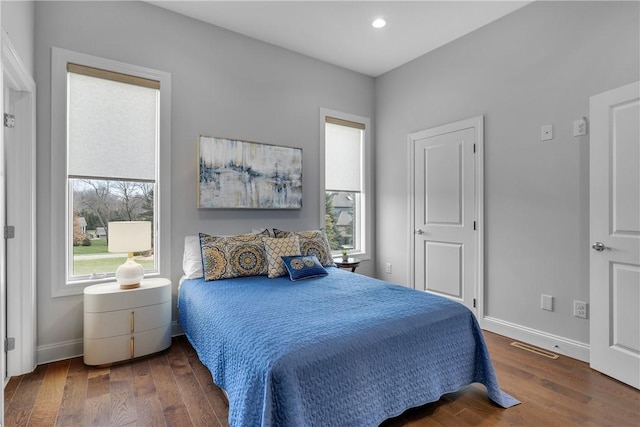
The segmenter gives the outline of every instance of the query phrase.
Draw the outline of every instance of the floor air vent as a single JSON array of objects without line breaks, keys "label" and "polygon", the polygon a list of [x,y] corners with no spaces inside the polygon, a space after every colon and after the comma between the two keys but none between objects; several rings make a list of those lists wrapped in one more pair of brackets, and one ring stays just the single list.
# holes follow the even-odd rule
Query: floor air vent
[{"label": "floor air vent", "polygon": [[509,345],[531,352],[554,360],[559,358],[559,355],[550,352],[531,346],[530,345],[518,342],[513,342]]}]

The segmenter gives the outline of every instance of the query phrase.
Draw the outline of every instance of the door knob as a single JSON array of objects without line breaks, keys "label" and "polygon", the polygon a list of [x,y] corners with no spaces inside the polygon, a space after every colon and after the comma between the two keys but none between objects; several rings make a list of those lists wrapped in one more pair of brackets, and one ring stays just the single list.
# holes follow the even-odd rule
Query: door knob
[{"label": "door knob", "polygon": [[415,232],[415,234],[422,235],[424,234],[424,231],[421,229],[417,229]]},{"label": "door knob", "polygon": [[595,242],[592,246],[593,249],[599,252],[603,251],[603,250],[607,248],[605,247],[604,243],[600,242]]}]

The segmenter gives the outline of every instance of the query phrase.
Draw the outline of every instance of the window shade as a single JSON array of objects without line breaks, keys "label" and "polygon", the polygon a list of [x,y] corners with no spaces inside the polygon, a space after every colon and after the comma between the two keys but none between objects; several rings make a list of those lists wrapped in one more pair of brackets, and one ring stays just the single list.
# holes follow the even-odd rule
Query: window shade
[{"label": "window shade", "polygon": [[158,137],[159,89],[76,73],[68,72],[68,175],[75,177],[98,177],[133,180],[155,181],[156,143]]},{"label": "window shade", "polygon": [[331,123],[325,122],[325,191],[362,192],[362,165],[363,131],[359,128]]}]

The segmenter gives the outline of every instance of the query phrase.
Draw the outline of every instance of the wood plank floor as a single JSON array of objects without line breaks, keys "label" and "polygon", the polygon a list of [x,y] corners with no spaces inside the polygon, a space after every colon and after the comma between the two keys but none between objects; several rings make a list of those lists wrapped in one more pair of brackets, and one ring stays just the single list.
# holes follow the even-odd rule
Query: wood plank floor
[{"label": "wood plank floor", "polygon": [[[223,426],[227,425],[228,405],[221,390],[212,382],[210,373],[199,361],[193,349],[184,337],[176,337],[170,349],[156,355],[129,363],[101,369],[84,366],[81,357],[39,366],[33,373],[11,378],[4,390],[6,426]],[[508,345],[514,340],[484,332],[502,388],[523,402],[507,410],[497,407],[488,400],[484,386],[475,384],[455,393],[443,396],[439,401],[409,410],[400,416],[382,423],[384,427],[415,426],[640,426],[640,392],[590,369],[587,364],[562,356],[555,361]]]}]

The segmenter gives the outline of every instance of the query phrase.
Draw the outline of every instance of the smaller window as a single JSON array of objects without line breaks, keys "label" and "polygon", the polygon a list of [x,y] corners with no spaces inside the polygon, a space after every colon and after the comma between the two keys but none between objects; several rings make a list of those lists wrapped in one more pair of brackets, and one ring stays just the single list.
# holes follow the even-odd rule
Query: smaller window
[{"label": "smaller window", "polygon": [[323,116],[324,126],[324,204],[323,208],[325,228],[331,249],[335,254],[345,249],[350,253],[367,254],[368,250],[367,244],[370,240],[368,233],[370,211],[367,204],[368,172],[366,142],[368,138],[367,132],[368,120],[333,112],[328,112]]}]

